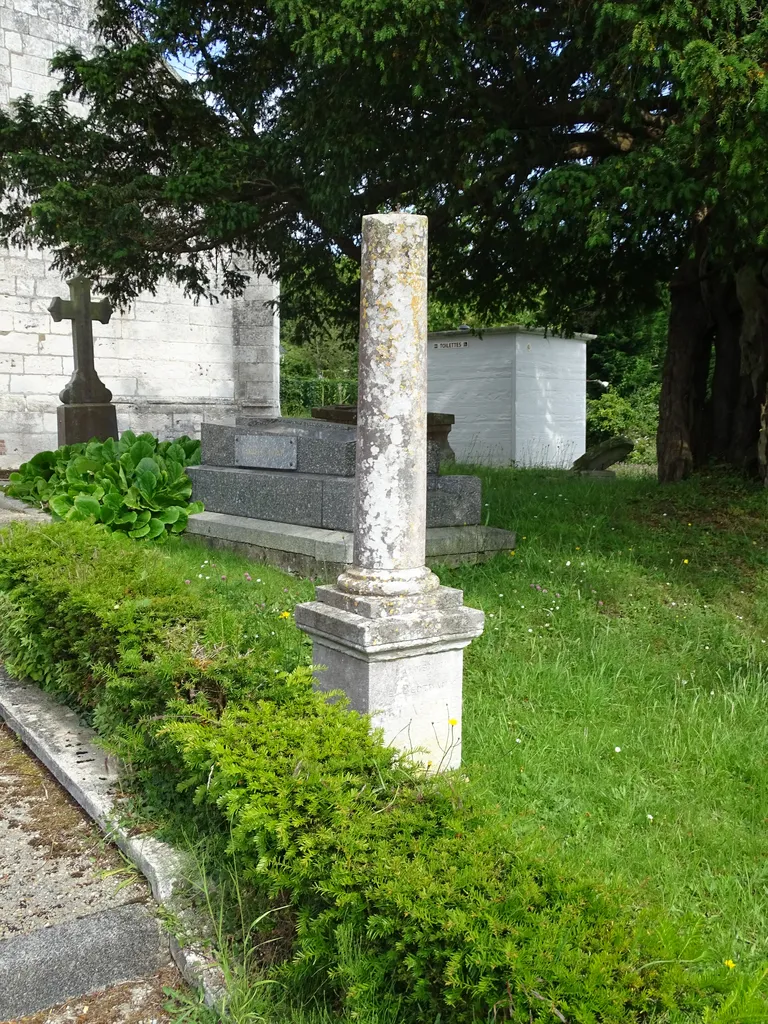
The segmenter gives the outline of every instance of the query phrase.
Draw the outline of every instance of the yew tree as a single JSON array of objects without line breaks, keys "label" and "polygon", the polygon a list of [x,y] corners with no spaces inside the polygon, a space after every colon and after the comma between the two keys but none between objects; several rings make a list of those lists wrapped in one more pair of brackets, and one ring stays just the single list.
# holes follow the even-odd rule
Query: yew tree
[{"label": "yew tree", "polygon": [[[102,43],[88,55],[67,49],[54,60],[63,84],[42,106],[23,101],[0,117],[0,239],[44,244],[61,270],[86,273],[115,301],[124,303],[165,276],[199,296],[240,290],[250,266],[305,283],[299,294],[324,295],[341,310],[354,304],[361,215],[375,210],[414,208],[430,217],[432,294],[489,310],[532,305],[550,325],[585,328],[612,311],[617,317],[653,303],[661,285],[670,285],[672,298],[659,434],[660,477],[675,480],[712,456],[751,469],[757,465],[761,407],[768,383],[768,196],[763,181],[768,154],[766,63],[768,59],[768,4],[754,0],[565,0],[272,0],[255,4],[232,0],[102,0],[96,21]],[[86,113],[71,109],[71,98],[84,102]]]}]

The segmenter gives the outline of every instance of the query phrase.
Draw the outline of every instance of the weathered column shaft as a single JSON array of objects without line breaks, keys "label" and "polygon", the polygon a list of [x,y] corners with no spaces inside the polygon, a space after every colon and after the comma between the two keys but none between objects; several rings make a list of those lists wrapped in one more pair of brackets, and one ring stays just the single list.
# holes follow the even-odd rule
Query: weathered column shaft
[{"label": "weathered column shaft", "polygon": [[296,623],[313,638],[313,656],[321,689],[345,691],[352,708],[371,715],[373,724],[383,730],[385,741],[409,752],[435,770],[459,766],[461,758],[461,725],[463,649],[483,630],[483,613],[463,606],[462,592],[442,586],[425,564],[426,519],[427,275],[427,219],[419,215],[391,214],[363,218],[361,313],[353,562],[333,586],[317,587],[316,600],[295,606]]},{"label": "weathered column shaft", "polygon": [[426,531],[427,258],[427,217],[409,214],[383,214],[363,217],[362,244],[360,332],[353,568],[339,578],[339,586],[348,591],[384,595],[414,593],[437,585],[437,580],[424,568]]}]

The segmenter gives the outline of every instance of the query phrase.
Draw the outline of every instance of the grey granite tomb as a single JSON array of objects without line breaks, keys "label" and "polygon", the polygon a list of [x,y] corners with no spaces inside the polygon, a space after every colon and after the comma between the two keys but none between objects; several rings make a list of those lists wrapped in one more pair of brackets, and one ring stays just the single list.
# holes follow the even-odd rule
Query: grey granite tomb
[{"label": "grey granite tomb", "polygon": [[[205,512],[189,518],[188,534],[204,538],[214,546],[227,547],[298,572],[334,577],[351,561],[357,427],[302,418],[254,419],[241,426],[202,424],[202,465],[187,469],[193,483],[193,498],[204,502]],[[514,546],[514,533],[481,526],[482,500],[480,478],[468,476],[439,476],[440,446],[427,446],[427,558],[431,563],[454,564],[481,560]]]}]

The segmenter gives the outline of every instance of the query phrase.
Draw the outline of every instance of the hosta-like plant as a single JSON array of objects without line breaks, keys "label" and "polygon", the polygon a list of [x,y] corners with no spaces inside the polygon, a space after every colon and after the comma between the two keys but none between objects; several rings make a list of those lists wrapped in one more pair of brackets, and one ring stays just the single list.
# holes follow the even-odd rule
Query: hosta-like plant
[{"label": "hosta-like plant", "polygon": [[40,453],[11,475],[5,491],[8,495],[49,510],[55,518],[65,520],[90,520],[127,533],[132,538],[164,539],[169,533],[181,533],[186,527],[189,514],[204,510],[201,502],[190,502],[192,484],[184,469],[200,463],[200,443],[186,436],[162,442],[149,433],[138,436],[127,430],[118,441],[111,439],[67,446]]}]

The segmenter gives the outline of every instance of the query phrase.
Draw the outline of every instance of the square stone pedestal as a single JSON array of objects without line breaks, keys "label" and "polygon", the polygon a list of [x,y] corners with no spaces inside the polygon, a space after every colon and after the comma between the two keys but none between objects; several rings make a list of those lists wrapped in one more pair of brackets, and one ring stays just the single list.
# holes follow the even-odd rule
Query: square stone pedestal
[{"label": "square stone pedestal", "polygon": [[353,709],[371,715],[373,728],[382,728],[385,742],[411,754],[435,771],[458,767],[461,760],[463,649],[483,631],[484,616],[481,611],[464,607],[462,591],[442,586],[415,597],[395,598],[356,597],[334,586],[318,587],[315,601],[295,607],[296,624],[313,638],[313,663],[318,667],[317,686],[324,691],[344,690]]},{"label": "square stone pedestal", "polygon": [[58,441],[59,446],[88,442],[94,439],[104,441],[108,438],[118,439],[116,409],[111,403],[91,403],[89,404],[78,404],[60,405],[57,409]]}]

